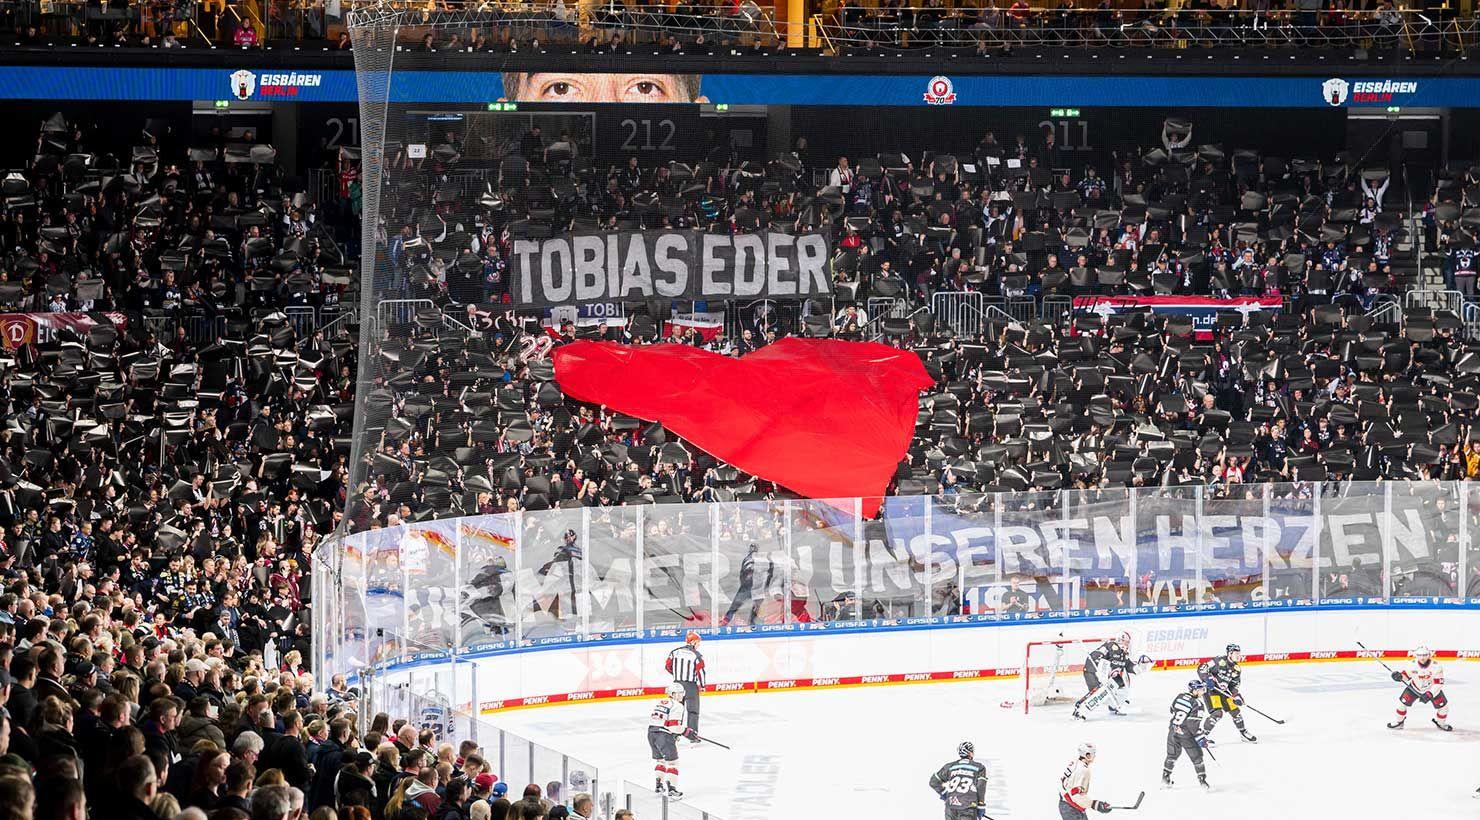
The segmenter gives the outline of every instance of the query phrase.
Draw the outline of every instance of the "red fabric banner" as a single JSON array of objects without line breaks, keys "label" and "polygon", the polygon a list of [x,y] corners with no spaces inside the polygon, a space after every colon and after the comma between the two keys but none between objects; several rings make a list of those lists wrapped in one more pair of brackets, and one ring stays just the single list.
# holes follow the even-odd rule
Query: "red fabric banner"
[{"label": "red fabric banner", "polygon": [[0,313],[0,342],[6,350],[13,350],[25,345],[50,342],[54,340],[58,331],[62,329],[70,329],[84,336],[90,329],[106,321],[122,329],[127,327],[127,318],[125,314],[116,312],[96,313],[70,312],[58,313],[33,312],[29,313]]},{"label": "red fabric banner", "polygon": [[553,354],[556,381],[566,395],[646,420],[662,422],[666,428],[719,459],[813,499],[864,498],[864,516],[875,516],[885,491],[912,438],[917,414],[917,394],[934,384],[916,354],[877,344],[821,339],[788,338],[737,359],[674,343],[637,348],[608,342],[578,342],[558,348]]}]

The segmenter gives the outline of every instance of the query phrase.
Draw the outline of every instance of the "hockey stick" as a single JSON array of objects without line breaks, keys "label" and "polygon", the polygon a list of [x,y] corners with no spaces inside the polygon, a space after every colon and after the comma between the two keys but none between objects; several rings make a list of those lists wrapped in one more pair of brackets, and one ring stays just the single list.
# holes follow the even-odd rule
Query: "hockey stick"
[{"label": "hockey stick", "polygon": [[[1380,654],[1375,659],[1382,667],[1390,673],[1396,672],[1383,661]],[[1365,651],[1371,651],[1360,641],[1356,641],[1358,646]]]},{"label": "hockey stick", "polygon": [[1242,704],[1242,708],[1247,709],[1265,718],[1278,725],[1284,725],[1287,721],[1276,718],[1263,712],[1258,709],[1247,704]]},{"label": "hockey stick", "polygon": [[[1284,725],[1287,721],[1276,718],[1246,703],[1235,704],[1240,708],[1247,709],[1278,725]],[[1214,691],[1229,701],[1233,701],[1233,696],[1224,690],[1216,689]]]},{"label": "hockey stick", "polygon": [[1211,750],[1212,742],[1209,740],[1207,744],[1200,747],[1205,755],[1214,762],[1218,762],[1218,760]]},{"label": "hockey stick", "polygon": [[1146,792],[1142,790],[1138,795],[1134,803],[1130,805],[1123,805],[1111,806],[1112,809],[1129,810],[1135,810],[1139,808],[1144,799]]},{"label": "hockey stick", "polygon": [[700,740],[720,747],[727,750],[731,750],[730,746],[724,744],[706,737],[695,735],[696,738]]}]

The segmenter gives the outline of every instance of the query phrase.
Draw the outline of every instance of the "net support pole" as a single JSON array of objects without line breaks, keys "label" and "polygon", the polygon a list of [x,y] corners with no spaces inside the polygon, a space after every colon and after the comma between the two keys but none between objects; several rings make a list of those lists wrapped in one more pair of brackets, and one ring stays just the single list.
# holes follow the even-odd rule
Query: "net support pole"
[{"label": "net support pole", "polygon": [[862,620],[865,609],[864,598],[865,578],[867,563],[864,539],[865,533],[862,511],[862,498],[854,498],[853,503],[853,548],[855,605],[856,613],[851,617]]},{"label": "net support pole", "polygon": [[709,534],[709,544],[711,556],[710,575],[708,587],[710,602],[710,628],[719,627],[719,602],[720,588],[719,583],[720,565],[719,532],[720,524],[719,507],[715,504],[709,504],[706,511],[708,516]]},{"label": "net support pole", "polygon": [[582,547],[581,574],[581,583],[579,595],[586,599],[579,611],[581,622],[581,640],[589,640],[591,633],[591,620],[590,567],[592,556],[592,546],[590,540],[591,514],[591,507],[582,506],[580,543]]},{"label": "net support pole", "polygon": [[1128,492],[1127,503],[1128,529],[1131,539],[1131,548],[1129,552],[1128,573],[1128,604],[1133,610],[1138,604],[1138,556],[1139,550],[1137,520],[1137,488],[1131,487]]},{"label": "net support pole", "polygon": [[1313,482],[1312,501],[1312,515],[1310,556],[1312,565],[1311,574],[1312,587],[1310,599],[1313,604],[1319,602],[1321,596],[1320,583],[1320,546],[1321,524],[1321,497],[1323,489],[1323,482]]},{"label": "net support pole", "polygon": [[933,541],[933,496],[923,496],[924,509],[923,513],[925,557],[923,562],[924,588],[923,596],[924,600],[923,613],[926,617],[934,615],[933,611],[935,574],[933,567],[935,559],[935,553]]},{"label": "net support pole", "polygon": [[1270,541],[1271,517],[1271,485],[1266,482],[1263,486],[1261,497],[1262,517],[1260,532],[1261,568],[1261,586],[1264,601],[1267,605],[1270,600],[1270,570],[1272,558],[1270,554],[1271,545]]},{"label": "net support pole", "polygon": [[1056,547],[1061,551],[1061,577],[1066,592],[1061,598],[1065,612],[1083,608],[1083,602],[1087,594],[1082,578],[1076,578],[1072,573],[1070,550],[1071,539],[1067,536],[1069,532],[1071,495],[1069,490],[1061,488],[1058,493],[1062,526],[1062,531],[1057,539]]},{"label": "net support pole", "polygon": [[1383,482],[1383,504],[1381,525],[1379,529],[1382,550],[1381,555],[1382,564],[1381,571],[1382,595],[1383,601],[1388,604],[1391,600],[1392,580],[1392,566],[1395,556],[1392,540],[1392,492],[1393,484],[1389,482]]},{"label": "net support pole", "polygon": [[1463,600],[1468,599],[1468,559],[1470,534],[1468,523],[1470,511],[1470,483],[1468,479],[1459,482],[1459,539],[1459,550],[1457,558],[1457,568],[1455,590],[1455,595]]},{"label": "net support pole", "polygon": [[1023,713],[1028,715],[1030,706],[1030,689],[1031,685],[1030,664],[1033,644],[1030,642],[1025,646],[1024,657],[1024,662],[1021,671],[1021,675],[1023,682]]},{"label": "net support pole", "polygon": [[1203,555],[1205,543],[1204,534],[1204,517],[1205,489],[1203,485],[1197,485],[1195,491],[1194,524],[1195,528],[1195,572],[1193,589],[1187,598],[1187,602],[1193,604],[1199,604],[1203,602],[1202,594],[1204,581]]},{"label": "net support pole", "polygon": [[646,589],[646,578],[644,564],[645,510],[644,506],[637,505],[635,513],[634,562],[636,585],[636,628],[639,635],[643,633],[645,617]]},{"label": "net support pole", "polygon": [[[1004,578],[1004,570],[1003,565],[1004,555],[1001,536],[1002,528],[1001,505],[1003,496],[1000,492],[992,496],[993,504],[993,526],[992,530],[993,536],[992,542],[997,570],[997,581],[1000,586]],[[997,618],[1001,619],[1005,613],[1000,605],[997,609]],[[1026,679],[1026,665],[1023,672]]]}]

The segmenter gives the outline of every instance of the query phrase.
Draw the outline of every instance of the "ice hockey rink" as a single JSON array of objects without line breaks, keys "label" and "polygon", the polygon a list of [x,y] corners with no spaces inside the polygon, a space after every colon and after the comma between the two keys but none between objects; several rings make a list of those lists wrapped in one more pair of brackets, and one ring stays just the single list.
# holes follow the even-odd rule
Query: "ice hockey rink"
[{"label": "ice hockey rink", "polygon": [[[1152,819],[1248,820],[1255,817],[1480,818],[1480,747],[1479,670],[1471,661],[1444,661],[1453,732],[1443,733],[1432,724],[1432,707],[1415,703],[1405,730],[1388,730],[1400,688],[1375,660],[1245,665],[1242,688],[1247,702],[1287,722],[1280,726],[1246,710],[1247,725],[1259,742],[1243,742],[1226,716],[1212,733],[1217,760],[1207,762],[1212,792],[1201,791],[1185,756],[1178,765],[1170,791],[1159,787],[1170,702],[1194,675],[1191,670],[1158,670],[1138,676],[1131,690],[1131,713],[1119,718],[1103,711],[1087,723],[1071,720],[1069,705],[1053,704],[1025,713],[1002,705],[1022,698],[1020,679],[705,695],[700,732],[734,748],[681,746],[680,769],[685,801],[730,820],[818,817],[938,818],[941,804],[926,784],[931,773],[954,757],[958,742],[971,740],[990,774],[989,817],[1057,819],[1057,781],[1081,741],[1099,746],[1091,793],[1114,804],[1132,802],[1142,789],[1147,795],[1138,812],[1116,811],[1113,815]],[[579,748],[602,768],[600,776],[651,785],[652,767],[645,736],[652,699],[558,705],[498,713],[485,720],[556,748]],[[657,820],[656,806],[637,805],[636,820]]]}]

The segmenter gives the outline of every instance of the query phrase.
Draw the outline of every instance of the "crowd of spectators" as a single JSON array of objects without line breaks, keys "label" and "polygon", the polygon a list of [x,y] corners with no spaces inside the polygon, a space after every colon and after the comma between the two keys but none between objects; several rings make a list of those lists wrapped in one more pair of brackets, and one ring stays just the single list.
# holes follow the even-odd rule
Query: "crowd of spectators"
[{"label": "crowd of spectators", "polygon": [[[675,442],[659,428],[564,400],[552,379],[549,348],[578,337],[693,344],[740,356],[792,333],[875,340],[917,350],[940,385],[924,398],[917,437],[891,491],[903,494],[1201,484],[1223,494],[1258,480],[1480,477],[1480,443],[1470,442],[1479,369],[1459,318],[1441,311],[1371,311],[1416,286],[1411,246],[1421,232],[1446,253],[1457,288],[1473,278],[1472,171],[1448,173],[1409,218],[1403,168],[1358,166],[1350,157],[1285,159],[1185,142],[1174,120],[1163,144],[1068,173],[1051,135],[985,136],[970,155],[818,157],[804,146],[759,164],[719,148],[651,167],[636,161],[604,168],[574,139],[525,134],[487,171],[482,192],[444,196],[459,153],[449,145],[388,169],[378,249],[385,296],[426,299],[423,308],[377,328],[363,419],[371,431],[361,463],[351,462],[360,325],[294,324],[290,308],[339,309],[351,296],[359,180],[347,154],[332,201],[315,202],[248,131],[186,139],[153,129],[123,158],[101,149],[97,125],[51,118],[40,129],[35,160],[2,181],[0,303],[31,318],[5,317],[0,376],[0,703],[0,792],[13,817],[79,817],[111,804],[129,818],[475,818],[592,817],[588,795],[506,794],[474,746],[447,745],[401,716],[374,716],[341,678],[314,694],[308,577],[314,550],[348,510],[350,530],[450,514],[663,500],[720,501],[785,493]],[[736,313],[719,334],[665,329],[669,306],[635,305],[621,322],[546,322],[508,307],[506,258],[512,237],[596,227],[743,231],[772,226],[832,233],[839,298],[800,310]],[[940,292],[1023,299],[1138,294],[1271,297],[1280,310],[1226,313],[1196,334],[1190,320],[1141,312],[934,316]]]},{"label": "crowd of spectators", "polygon": [[5,255],[0,287],[7,331],[0,376],[5,425],[0,437],[0,793],[5,817],[80,820],[114,810],[129,820],[464,819],[594,817],[590,794],[555,795],[535,785],[509,793],[473,744],[442,737],[401,715],[372,714],[340,675],[316,690],[310,642],[310,561],[323,536],[336,526],[345,502],[357,348],[352,321],[331,328],[288,322],[284,312],[303,307],[334,316],[350,294],[346,252],[357,247],[357,178],[346,166],[332,202],[315,202],[249,129],[185,137],[152,120],[122,158],[105,123],[55,116],[40,124],[35,159],[0,182],[6,206],[0,216]]},{"label": "crowd of spectators", "polygon": [[[803,146],[762,165],[719,150],[654,166],[596,162],[569,138],[529,132],[486,174],[486,192],[425,207],[459,164],[451,145],[388,172],[398,196],[385,198],[384,280],[431,306],[378,343],[371,428],[385,422],[350,509],[352,529],[430,515],[619,504],[634,499],[705,501],[757,497],[773,488],[697,454],[681,464],[664,455],[665,434],[637,421],[562,402],[542,352],[575,337],[679,341],[741,356],[789,333],[877,340],[918,350],[941,387],[924,404],[918,438],[898,476],[901,493],[1040,489],[1390,477],[1465,477],[1480,467],[1466,455],[1474,402],[1470,375],[1448,372],[1469,344],[1456,313],[1402,309],[1399,297],[1421,285],[1416,234],[1444,235],[1463,277],[1473,273],[1471,240],[1449,195],[1467,190],[1468,171],[1445,172],[1435,200],[1409,214],[1402,167],[1358,167],[1351,158],[1281,158],[1187,141],[1184,122],[1171,119],[1161,145],[1114,157],[1108,167],[1066,167],[1049,131],[1000,139],[988,132],[972,154],[816,158]],[[799,312],[730,310],[721,333],[669,321],[668,307],[630,306],[625,320],[540,320],[507,310],[508,244],[514,237],[641,226],[732,232],[764,228],[830,231],[836,239],[837,300],[804,303]],[[1101,296],[1259,297],[1264,310],[1228,309],[1194,331],[1192,318],[1113,308]],[[1048,297],[1082,300],[1079,311],[1007,313],[978,307],[934,316],[940,293],[1038,306]]]},{"label": "crowd of spectators", "polygon": [[[939,0],[865,2],[841,0],[822,4],[806,53],[932,48],[992,52],[1024,44],[1090,47],[1258,46],[1292,48],[1368,48],[1390,53],[1400,42],[1409,48],[1435,50],[1463,44],[1463,37],[1445,38],[1445,28],[1460,15],[1447,7],[1424,14],[1396,7],[1392,0],[1292,0],[1221,5],[1202,2],[1171,2],[1127,6],[1106,0],[1061,5],[1001,0],[950,3]],[[405,12],[405,24],[397,36],[402,45],[436,51],[523,51],[578,44],[595,52],[618,52],[633,48],[704,54],[716,47],[786,51],[787,25],[768,8],[751,0],[654,4],[584,4],[562,0],[519,5],[445,1],[425,4],[392,4]],[[54,8],[43,14],[35,4],[17,3],[0,10],[0,31],[14,33],[13,43],[28,47],[62,44],[147,48],[264,47],[312,44],[335,50],[352,48],[345,27],[353,2],[291,3],[281,0],[248,4],[200,3],[172,0]],[[442,30],[460,18],[466,26]]]}]

